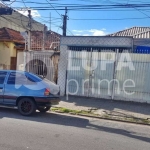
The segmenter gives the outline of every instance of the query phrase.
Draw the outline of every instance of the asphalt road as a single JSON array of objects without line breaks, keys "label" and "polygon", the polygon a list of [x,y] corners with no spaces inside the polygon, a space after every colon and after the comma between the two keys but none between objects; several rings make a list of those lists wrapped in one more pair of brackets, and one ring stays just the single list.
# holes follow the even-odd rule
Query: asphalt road
[{"label": "asphalt road", "polygon": [[0,108],[0,150],[146,150],[150,149],[150,126],[145,126],[130,124],[109,121],[103,120],[91,119],[82,117],[63,115],[65,114],[58,114],[50,113],[42,114],[38,112],[32,117],[24,117],[19,114],[16,110],[6,109]]}]

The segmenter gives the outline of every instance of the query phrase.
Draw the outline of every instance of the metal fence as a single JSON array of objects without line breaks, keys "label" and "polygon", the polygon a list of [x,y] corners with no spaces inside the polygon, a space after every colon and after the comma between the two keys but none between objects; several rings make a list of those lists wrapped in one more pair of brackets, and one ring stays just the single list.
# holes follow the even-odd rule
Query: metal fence
[{"label": "metal fence", "polygon": [[17,66],[17,70],[25,70],[29,72],[31,72],[38,75],[48,79],[48,80],[52,81],[57,82],[57,73],[58,65],[59,53],[57,54],[53,51],[30,51],[26,52],[22,52],[18,53]]},{"label": "metal fence", "polygon": [[[61,58],[67,56],[67,61],[61,61],[59,65],[59,82],[58,82],[61,88],[61,95],[63,95],[64,90],[63,92],[64,82],[61,80],[66,78],[65,83],[65,93],[68,95],[73,95],[91,97],[111,99],[141,102],[145,102],[150,103],[150,87],[149,83],[150,65],[150,49],[141,47],[137,48],[132,45],[127,44],[123,46],[117,46],[112,44],[112,47],[107,45],[103,46],[100,44],[98,44],[98,40],[96,40],[95,45],[91,46],[87,42],[87,46],[82,46],[78,43],[78,39],[74,40],[77,44],[74,43],[68,44],[64,38],[64,44],[62,41],[61,50],[61,54],[62,52]],[[65,66],[67,63],[66,72],[62,72],[64,68],[60,68]],[[85,44],[86,39],[82,42]]]},{"label": "metal fence", "polygon": [[[117,70],[116,79],[119,81],[120,87],[119,88],[117,84],[116,82],[115,89],[115,94],[114,98],[117,99],[127,100],[134,101],[142,102],[146,102],[150,103],[150,87],[149,83],[150,65],[150,54],[148,50],[146,50],[140,49],[138,52],[135,48],[134,51],[128,54],[130,55],[131,60],[127,60],[127,63],[129,63],[131,68],[133,64],[133,70],[128,68],[129,67],[124,67],[120,70]],[[121,66],[124,62],[122,60],[117,60],[117,64]],[[124,89],[123,88],[123,84],[126,82],[126,80],[129,86]],[[118,59],[122,56],[120,55],[122,54],[118,53]],[[118,87],[120,90],[119,94],[118,92],[117,94]],[[134,84],[134,88],[133,86]]]},{"label": "metal fence", "polygon": [[[69,55],[68,60],[69,65],[68,66],[67,73],[67,77],[68,85],[66,90],[70,93],[76,93],[76,95],[92,97],[103,98],[112,98],[114,82],[113,79],[115,79],[114,72],[115,74],[115,68],[117,53],[117,49],[113,48],[90,47],[79,47],[75,46],[74,48],[73,46],[68,48]],[[78,66],[79,68],[77,69],[71,66]],[[120,51],[122,50],[121,48]],[[78,86],[78,91],[77,89]]]},{"label": "metal fence", "polygon": [[[26,61],[23,63],[26,64],[25,69],[26,70],[30,72],[32,72],[38,75],[46,77],[48,80],[53,81],[56,83],[57,83],[58,75],[58,64],[60,52],[60,37],[62,36],[52,31],[46,31],[46,29],[43,33],[43,31],[32,31],[31,34],[31,40],[30,47],[31,51],[26,53]],[[26,39],[26,43],[28,41],[27,37]],[[25,50],[27,48],[27,44],[26,46]]]},{"label": "metal fence", "polygon": [[[131,49],[116,49],[114,48],[110,49],[94,47],[69,47],[68,52],[69,52],[68,63],[69,63],[67,71],[67,84],[66,91],[70,94],[74,94],[79,96],[83,96],[100,98],[129,100],[133,101],[135,100],[141,102],[150,102],[150,87],[149,83],[150,65],[150,56],[149,52],[145,54],[134,51]],[[78,66],[79,69],[72,68],[72,66]],[[125,66],[126,63],[129,66]],[[126,59],[123,58],[128,58]]]}]

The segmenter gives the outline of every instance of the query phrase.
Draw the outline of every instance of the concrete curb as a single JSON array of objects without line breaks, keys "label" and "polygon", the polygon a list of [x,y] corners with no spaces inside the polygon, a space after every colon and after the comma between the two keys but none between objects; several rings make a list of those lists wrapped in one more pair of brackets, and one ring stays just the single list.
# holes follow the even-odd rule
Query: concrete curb
[{"label": "concrete curb", "polygon": [[129,123],[134,124],[145,125],[150,126],[150,123],[145,123],[133,121],[125,120],[114,118],[108,118],[104,116],[97,116],[85,114],[75,113],[70,113],[69,111],[69,113],[58,111],[60,110],[51,110],[54,112],[64,114],[69,114],[75,116],[81,116],[93,118],[98,119],[102,119],[111,121],[115,121]]},{"label": "concrete curb", "polygon": [[137,122],[133,122],[125,120],[117,119],[110,118],[104,117],[102,117],[90,116],[82,114],[78,114],[76,115],[82,116],[94,118],[98,119],[102,119],[106,120],[115,121],[128,123],[135,124],[146,125],[150,126],[150,124],[143,123]]}]

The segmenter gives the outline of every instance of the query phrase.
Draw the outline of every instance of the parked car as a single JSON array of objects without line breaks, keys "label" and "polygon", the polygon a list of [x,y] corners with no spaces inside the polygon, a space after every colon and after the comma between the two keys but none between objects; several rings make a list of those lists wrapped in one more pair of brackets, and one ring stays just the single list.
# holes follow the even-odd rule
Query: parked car
[{"label": "parked car", "polygon": [[4,70],[0,70],[0,107],[16,107],[22,115],[26,115],[25,116],[33,114],[36,110],[36,109],[40,111],[41,112],[45,112],[49,110],[52,105],[56,105],[59,103],[60,99],[58,95],[59,91],[59,86],[52,82],[46,79],[44,79],[36,75],[29,72],[20,71]]}]

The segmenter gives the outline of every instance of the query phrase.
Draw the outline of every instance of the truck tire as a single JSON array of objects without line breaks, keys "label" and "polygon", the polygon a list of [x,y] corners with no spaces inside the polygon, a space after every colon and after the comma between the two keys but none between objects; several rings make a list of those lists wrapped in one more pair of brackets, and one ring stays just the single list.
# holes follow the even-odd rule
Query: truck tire
[{"label": "truck tire", "polygon": [[26,116],[28,116],[32,114],[36,111],[36,106],[33,100],[29,98],[23,98],[19,101],[18,105],[18,109],[21,115]]}]

